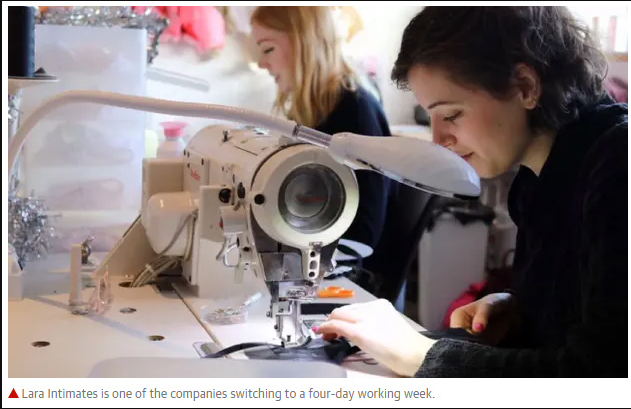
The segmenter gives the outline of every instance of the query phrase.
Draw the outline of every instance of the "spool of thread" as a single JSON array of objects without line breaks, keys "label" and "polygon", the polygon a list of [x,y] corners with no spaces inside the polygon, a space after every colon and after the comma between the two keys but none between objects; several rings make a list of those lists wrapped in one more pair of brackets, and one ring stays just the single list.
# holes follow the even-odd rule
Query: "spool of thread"
[{"label": "spool of thread", "polygon": [[8,7],[9,14],[8,18],[9,24],[8,40],[9,46],[9,77],[24,77],[31,78],[34,74],[34,55],[35,47],[34,43],[35,31],[35,12],[33,7],[19,6],[12,6]]}]

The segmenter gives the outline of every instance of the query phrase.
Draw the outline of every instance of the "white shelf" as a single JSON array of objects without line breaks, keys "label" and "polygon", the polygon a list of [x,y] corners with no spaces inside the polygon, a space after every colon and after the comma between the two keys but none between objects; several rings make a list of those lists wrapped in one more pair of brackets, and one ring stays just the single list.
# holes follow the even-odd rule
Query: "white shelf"
[{"label": "white shelf", "polygon": [[52,76],[41,78],[8,78],[9,88],[9,94],[13,95],[22,89],[29,88],[34,86],[55,83],[59,81],[57,77]]}]

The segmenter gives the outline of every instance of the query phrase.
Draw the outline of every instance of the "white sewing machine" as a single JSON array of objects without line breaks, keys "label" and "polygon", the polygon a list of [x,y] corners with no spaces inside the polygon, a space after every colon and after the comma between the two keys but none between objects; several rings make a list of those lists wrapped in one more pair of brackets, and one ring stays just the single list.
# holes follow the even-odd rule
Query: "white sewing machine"
[{"label": "white sewing machine", "polygon": [[[180,160],[149,159],[145,161],[143,171],[143,197],[140,215],[96,270],[97,276],[106,269],[122,271],[140,271],[160,257],[182,257],[182,275],[200,297],[218,296],[226,292],[225,277],[239,284],[255,277],[254,283],[264,283],[272,296],[268,316],[274,318],[276,332],[282,343],[288,346],[301,344],[306,335],[300,318],[299,304],[312,300],[325,273],[334,268],[334,253],[338,240],[350,225],[355,215],[359,200],[357,186],[352,168],[369,168],[401,182],[441,195],[470,198],[480,194],[479,178],[468,164],[453,152],[418,138],[375,138],[349,134],[327,135],[286,120],[227,107],[166,101],[94,91],[72,91],[57,95],[38,108],[21,127],[9,147],[9,167],[11,171],[28,133],[38,120],[50,110],[69,102],[90,102],[163,113],[214,118],[256,125],[247,127],[210,126],[200,131],[189,143]],[[244,296],[251,289],[243,286]]]},{"label": "white sewing machine", "polygon": [[[183,258],[182,275],[200,297],[218,298],[227,294],[232,283],[244,284],[245,275],[251,275],[266,284],[271,296],[269,316],[275,318],[277,334],[285,346],[304,343],[306,329],[301,325],[299,303],[314,299],[317,288],[325,273],[334,269],[333,254],[339,238],[351,224],[358,206],[358,190],[353,171],[333,159],[326,150],[310,144],[300,143],[251,127],[234,128],[216,125],[205,128],[191,139],[180,160],[146,159],[143,168],[143,195],[141,215],[138,220],[154,253],[146,263],[160,254]],[[240,289],[243,295],[256,291],[256,283]],[[123,246],[147,247],[145,242],[125,243],[123,238]],[[117,247],[111,256],[116,256]]]}]

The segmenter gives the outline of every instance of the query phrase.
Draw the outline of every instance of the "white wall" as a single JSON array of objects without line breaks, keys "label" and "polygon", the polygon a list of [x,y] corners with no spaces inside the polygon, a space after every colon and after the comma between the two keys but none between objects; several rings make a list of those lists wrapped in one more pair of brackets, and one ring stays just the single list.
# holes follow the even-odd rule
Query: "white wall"
[{"label": "white wall", "polygon": [[[213,103],[245,108],[261,112],[270,113],[275,94],[275,84],[267,72],[256,72],[249,69],[243,61],[241,47],[236,39],[229,37],[223,50],[219,56],[209,61],[201,61],[190,46],[164,43],[159,45],[159,54],[154,61],[153,66],[199,78],[209,82],[210,88],[209,92],[196,91],[151,80],[147,84],[148,95],[153,97],[196,102]],[[389,72],[397,55],[403,29],[421,7],[399,6],[356,6],[363,20],[365,29],[353,39],[349,50],[353,56],[375,55],[381,60],[380,69],[382,76],[381,84],[386,115],[392,124],[414,123],[413,116],[414,99],[411,93],[398,91],[389,79]],[[160,131],[159,122],[163,120],[180,119],[156,114],[149,116],[149,129]],[[193,118],[185,120],[191,124],[189,130],[191,135],[210,121]]]},{"label": "white wall", "polygon": [[377,55],[381,60],[381,81],[380,85],[383,96],[385,112],[391,125],[404,124],[414,124],[413,109],[416,104],[414,97],[410,92],[400,92],[390,80],[390,72],[398,54],[403,31],[412,18],[423,8],[419,6],[375,6],[367,5],[356,7],[364,22],[365,29],[352,40],[348,50],[353,54],[362,55]]}]

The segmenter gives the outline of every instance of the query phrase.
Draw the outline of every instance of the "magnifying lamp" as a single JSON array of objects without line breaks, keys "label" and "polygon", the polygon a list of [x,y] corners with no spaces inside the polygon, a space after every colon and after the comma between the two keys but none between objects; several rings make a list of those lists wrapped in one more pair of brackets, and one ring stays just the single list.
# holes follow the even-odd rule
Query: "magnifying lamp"
[{"label": "magnifying lamp", "polygon": [[9,175],[13,174],[15,164],[19,153],[23,147],[29,133],[39,120],[51,111],[62,106],[73,103],[93,103],[156,113],[187,117],[196,117],[221,120],[251,125],[272,131],[296,140],[309,143],[327,149],[335,159],[355,169],[362,168],[371,169],[397,181],[434,194],[463,199],[474,199],[480,196],[480,180],[471,166],[463,159],[453,152],[434,143],[417,138],[407,137],[379,138],[348,133],[329,135],[285,119],[242,109],[220,105],[180,102],[123,94],[89,90],[66,91],[53,96],[43,103],[27,118],[9,143]]}]

